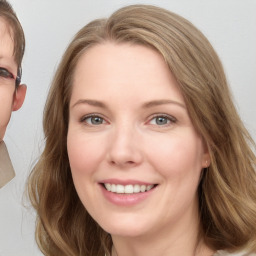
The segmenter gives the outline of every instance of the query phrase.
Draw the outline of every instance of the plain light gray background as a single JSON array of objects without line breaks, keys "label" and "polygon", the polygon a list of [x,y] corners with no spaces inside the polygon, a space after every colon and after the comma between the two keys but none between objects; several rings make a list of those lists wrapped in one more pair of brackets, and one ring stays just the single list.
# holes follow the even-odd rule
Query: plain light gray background
[{"label": "plain light gray background", "polygon": [[34,240],[35,215],[32,209],[22,206],[29,204],[22,198],[24,191],[26,179],[43,146],[42,119],[43,108],[50,83],[62,54],[73,36],[81,27],[93,19],[109,16],[114,10],[125,5],[137,3],[144,3],[156,5],[166,8],[183,16],[188,19],[203,31],[213,45],[222,60],[235,100],[236,105],[242,118],[255,140],[256,138],[256,24],[256,0],[250,0],[154,0],[142,1],[126,0],[72,0],[10,0],[23,26],[25,32],[27,45],[23,66],[23,74],[22,81],[26,83],[28,87],[26,100],[22,109],[13,115],[5,137],[6,143],[16,171],[16,177],[10,183],[0,190],[0,256],[21,256],[40,255]]}]

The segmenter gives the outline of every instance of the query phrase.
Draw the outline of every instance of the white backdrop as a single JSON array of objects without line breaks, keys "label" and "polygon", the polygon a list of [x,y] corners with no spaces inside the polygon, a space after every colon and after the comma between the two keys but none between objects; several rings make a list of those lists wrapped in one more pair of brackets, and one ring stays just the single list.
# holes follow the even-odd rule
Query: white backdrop
[{"label": "white backdrop", "polygon": [[208,38],[218,53],[223,63],[237,106],[242,118],[253,137],[256,141],[256,0],[250,0],[154,0],[142,0],[138,1],[132,0],[72,0],[10,0],[23,26],[25,32],[27,45],[23,65],[23,74],[22,81],[26,83],[28,87],[26,100],[21,110],[13,114],[5,138],[6,143],[16,171],[16,177],[7,185],[0,190],[0,256],[26,256],[41,255],[34,241],[34,213],[32,209],[23,207],[28,203],[22,198],[24,191],[26,179],[43,146],[42,119],[43,108],[49,86],[52,78],[62,54],[73,36],[81,27],[93,19],[108,16],[116,9],[128,4],[141,3],[146,3],[164,7],[181,15],[193,22]]}]

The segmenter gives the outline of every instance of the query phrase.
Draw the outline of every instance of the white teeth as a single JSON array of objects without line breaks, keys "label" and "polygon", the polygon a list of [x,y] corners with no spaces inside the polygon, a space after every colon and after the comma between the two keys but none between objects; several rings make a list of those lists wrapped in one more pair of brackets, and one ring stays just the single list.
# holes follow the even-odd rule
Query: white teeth
[{"label": "white teeth", "polygon": [[146,189],[148,191],[152,189],[154,185],[148,185]]},{"label": "white teeth", "polygon": [[105,184],[105,188],[109,191],[111,191],[111,184],[107,183]]},{"label": "white teeth", "polygon": [[116,185],[116,191],[114,192],[119,193],[124,193],[125,189],[126,188],[122,185],[118,185],[120,184]]},{"label": "white teeth", "polygon": [[133,193],[133,185],[126,185],[124,189],[125,193],[129,194],[132,193]]},{"label": "white teeth", "polygon": [[140,185],[134,185],[133,188],[133,193],[139,193],[140,191]]},{"label": "white teeth", "polygon": [[111,185],[111,190],[109,191],[116,192],[116,185],[114,184]]},{"label": "white teeth", "polygon": [[123,194],[123,193],[128,194],[138,193],[147,191],[151,190],[154,186],[153,184],[151,185],[137,185],[139,184],[131,185],[132,184],[126,185],[116,184],[104,183],[105,188],[109,191],[114,193]]},{"label": "white teeth", "polygon": [[146,190],[146,185],[142,185],[141,188],[141,192],[145,192]]}]

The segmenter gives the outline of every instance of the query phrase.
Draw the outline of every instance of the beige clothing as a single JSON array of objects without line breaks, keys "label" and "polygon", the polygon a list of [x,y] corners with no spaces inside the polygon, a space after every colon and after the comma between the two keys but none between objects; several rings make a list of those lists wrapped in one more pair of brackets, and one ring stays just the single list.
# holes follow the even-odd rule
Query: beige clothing
[{"label": "beige clothing", "polygon": [[10,158],[5,144],[2,140],[0,143],[0,188],[7,184],[10,180],[14,178],[15,174]]}]

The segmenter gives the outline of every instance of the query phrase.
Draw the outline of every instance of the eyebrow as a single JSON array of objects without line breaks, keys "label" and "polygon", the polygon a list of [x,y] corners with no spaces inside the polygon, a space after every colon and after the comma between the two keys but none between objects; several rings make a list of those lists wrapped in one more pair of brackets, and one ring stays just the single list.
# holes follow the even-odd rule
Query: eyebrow
[{"label": "eyebrow", "polygon": [[[149,108],[161,105],[170,104],[174,104],[179,106],[185,109],[186,109],[186,106],[184,104],[177,101],[164,99],[162,100],[155,100],[147,102],[142,105],[143,108]],[[100,101],[87,99],[81,99],[79,100],[70,107],[73,108],[78,105],[82,104],[86,104],[97,107],[103,108],[107,108],[107,105]]]},{"label": "eyebrow", "polygon": [[85,99],[81,99],[79,100],[70,107],[73,108],[78,105],[82,104],[86,104],[97,107],[103,108],[107,108],[106,104],[105,104],[102,102],[95,100]]},{"label": "eyebrow", "polygon": [[179,106],[185,109],[186,109],[186,108],[185,104],[181,103],[177,101],[166,99],[162,99],[164,100],[156,100],[147,102],[143,104],[143,108],[149,108],[161,105],[170,104],[174,104]]}]

